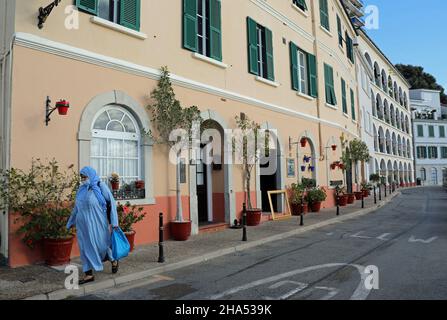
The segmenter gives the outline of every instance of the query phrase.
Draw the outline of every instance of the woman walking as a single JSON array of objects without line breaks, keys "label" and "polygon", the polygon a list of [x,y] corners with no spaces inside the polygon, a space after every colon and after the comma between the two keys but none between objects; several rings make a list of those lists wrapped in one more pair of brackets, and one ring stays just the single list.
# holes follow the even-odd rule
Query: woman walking
[{"label": "woman walking", "polygon": [[118,218],[115,200],[107,185],[100,181],[95,170],[90,167],[85,167],[80,172],[81,180],[81,184],[76,196],[75,206],[71,216],[67,224],[67,230],[76,225],[78,243],[81,255],[81,259],[85,275],[84,279],[79,281],[80,285],[94,281],[93,271],[103,271],[103,261],[109,260],[112,264],[112,273],[118,272],[118,262],[114,259],[111,248],[111,232],[109,228],[109,223],[107,215],[107,205],[109,205],[110,215],[110,223],[114,229],[119,227]]}]

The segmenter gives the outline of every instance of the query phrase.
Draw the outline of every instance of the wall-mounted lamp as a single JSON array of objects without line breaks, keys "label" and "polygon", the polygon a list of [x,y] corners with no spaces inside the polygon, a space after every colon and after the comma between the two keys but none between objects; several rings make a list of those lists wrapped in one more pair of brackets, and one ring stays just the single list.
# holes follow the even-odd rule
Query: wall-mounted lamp
[{"label": "wall-mounted lamp", "polygon": [[61,1],[62,0],[55,0],[49,5],[44,8],[42,7],[39,8],[39,12],[38,21],[39,19],[38,25],[39,29],[43,29],[43,25],[55,6],[58,6]]},{"label": "wall-mounted lamp", "polygon": [[51,109],[51,102],[50,97],[47,97],[46,104],[46,115],[45,119],[46,125],[47,127],[50,121],[51,121],[50,116],[57,108],[59,115],[67,116],[68,110],[70,107],[69,102],[65,100],[61,100],[57,102],[55,107]]}]

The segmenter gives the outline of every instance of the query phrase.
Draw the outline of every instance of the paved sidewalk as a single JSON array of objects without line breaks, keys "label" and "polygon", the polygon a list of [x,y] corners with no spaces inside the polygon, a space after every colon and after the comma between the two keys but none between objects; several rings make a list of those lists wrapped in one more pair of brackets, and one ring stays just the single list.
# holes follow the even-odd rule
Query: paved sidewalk
[{"label": "paved sidewalk", "polygon": [[[66,290],[64,284],[66,275],[63,268],[59,270],[42,265],[37,265],[14,269],[0,266],[0,300],[24,299],[51,300],[63,299],[76,296],[82,296],[98,290],[115,287],[138,280],[144,280],[158,274],[188,266],[218,257],[288,237],[335,223],[339,223],[345,220],[355,218],[374,211],[400,194],[399,190],[374,206],[373,196],[365,199],[365,209],[361,209],[361,200],[347,207],[341,207],[340,216],[336,217],[336,208],[325,209],[318,213],[310,213],[304,216],[304,226],[299,226],[299,217],[278,221],[268,221],[257,227],[247,227],[248,241],[242,242],[242,230],[228,229],[214,233],[206,233],[191,237],[187,242],[165,241],[165,254],[166,262],[162,264],[158,263],[158,244],[137,247],[135,251],[127,258],[120,263],[120,270],[118,274],[112,276],[110,263],[105,263],[105,272],[96,274],[96,279],[94,283],[83,286],[78,290]],[[71,262],[80,267],[80,261],[78,257]]]}]

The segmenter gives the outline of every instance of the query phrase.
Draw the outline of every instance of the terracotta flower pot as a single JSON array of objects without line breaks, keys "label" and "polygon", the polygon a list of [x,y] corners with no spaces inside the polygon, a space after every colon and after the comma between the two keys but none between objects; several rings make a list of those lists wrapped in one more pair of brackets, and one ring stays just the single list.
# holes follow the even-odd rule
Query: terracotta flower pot
[{"label": "terracotta flower pot", "polygon": [[370,190],[366,189],[364,191],[363,189],[363,194],[364,198],[368,197],[370,194]]},{"label": "terracotta flower pot", "polygon": [[337,166],[336,164],[331,164],[330,166],[331,170],[335,170]]},{"label": "terracotta flower pot", "polygon": [[253,209],[247,209],[247,226],[257,226],[260,224],[262,215],[262,210],[257,208]]},{"label": "terracotta flower pot", "polygon": [[302,148],[306,147],[307,143],[307,139],[306,138],[302,138],[300,141],[301,147],[304,147]]},{"label": "terracotta flower pot", "polygon": [[356,192],[354,193],[355,195],[356,200],[361,200],[363,195],[363,192]]},{"label": "terracotta flower pot", "polygon": [[137,181],[135,183],[135,188],[138,189],[144,189],[145,185],[145,182],[141,180]]},{"label": "terracotta flower pot", "polygon": [[111,182],[112,191],[113,190],[119,190],[119,182]]},{"label": "terracotta flower pot", "polygon": [[320,212],[322,203],[320,202],[315,202],[311,204],[311,211],[316,213],[319,212]]},{"label": "terracotta flower pot", "polygon": [[55,266],[66,265],[70,263],[70,259],[74,237],[64,239],[44,239],[43,244],[45,263],[50,266]]},{"label": "terracotta flower pot", "polygon": [[125,235],[130,245],[130,251],[131,253],[134,249],[134,245],[136,232],[134,231],[130,232],[125,232]]},{"label": "terracotta flower pot", "polygon": [[[297,216],[301,215],[301,204],[291,204],[291,208],[292,214],[293,216]],[[308,213],[308,205],[309,204],[305,203],[303,205],[303,214],[304,214]]]},{"label": "terracotta flower pot", "polygon": [[69,103],[67,101],[63,100],[56,103],[56,106],[58,110],[59,115],[67,115],[69,108]]},{"label": "terracotta flower pot", "polygon": [[170,224],[170,228],[171,234],[173,239],[177,241],[187,241],[191,234],[191,221],[186,221],[182,222],[176,221],[172,221]]},{"label": "terracotta flower pot", "polygon": [[353,204],[355,200],[355,194],[347,194],[348,199],[347,203],[349,204]]},{"label": "terracotta flower pot", "polygon": [[338,199],[339,201],[339,206],[343,206],[341,207],[347,206],[348,198],[348,196],[346,195],[341,195],[341,197],[340,195]]},{"label": "terracotta flower pot", "polygon": [[337,145],[333,145],[331,146],[333,151],[336,151],[337,147]]}]

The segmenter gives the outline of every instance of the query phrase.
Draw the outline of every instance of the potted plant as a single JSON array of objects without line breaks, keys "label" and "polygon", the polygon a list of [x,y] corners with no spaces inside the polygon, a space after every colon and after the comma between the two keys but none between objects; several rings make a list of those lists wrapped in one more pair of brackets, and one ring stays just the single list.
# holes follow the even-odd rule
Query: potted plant
[{"label": "potted plant", "polygon": [[56,107],[58,110],[59,115],[67,115],[68,111],[70,107],[69,102],[65,100],[61,100],[57,102],[56,103]]},{"label": "potted plant", "polygon": [[73,230],[67,230],[66,225],[74,205],[74,200],[80,177],[73,171],[73,165],[69,167],[67,172],[62,172],[56,160],[52,160],[47,164],[43,164],[39,159],[33,160],[29,172],[13,168],[7,171],[0,172],[0,208],[9,210],[12,216],[16,216],[13,223],[20,224],[17,232],[22,236],[22,240],[30,249],[34,250],[42,248],[46,264],[52,266],[69,264],[74,237]]},{"label": "potted plant", "polygon": [[302,137],[300,140],[301,147],[304,147],[302,148],[306,147],[307,143],[307,139],[306,137]]},{"label": "potted plant", "polygon": [[116,173],[112,173],[109,180],[111,184],[112,190],[119,190],[120,184],[120,178],[118,174]]},{"label": "potted plant", "polygon": [[141,190],[145,188],[145,182],[142,180],[139,180],[135,181],[135,187],[137,190]]},{"label": "potted plant", "polygon": [[310,165],[309,167],[309,171],[314,172],[315,170],[315,166]]},{"label": "potted plant", "polygon": [[[152,115],[152,119],[158,135],[151,131],[146,132],[153,142],[166,145],[170,148],[170,151],[174,151],[176,156],[176,216],[175,220],[170,222],[170,229],[172,237],[176,240],[180,241],[184,241],[188,239],[191,233],[191,221],[184,221],[181,199],[180,182],[180,166],[179,166],[182,149],[187,149],[191,147],[191,140],[192,132],[201,126],[202,120],[199,110],[195,105],[184,109],[176,98],[170,79],[170,75],[167,67],[161,67],[161,76],[157,86],[151,93],[151,97],[153,104],[148,105],[148,109]],[[181,141],[172,141],[170,134],[176,130],[184,130],[189,134],[189,138]]]},{"label": "potted plant", "polygon": [[368,197],[370,195],[370,191],[371,191],[373,187],[371,183],[363,182],[362,185],[362,190],[364,194],[364,197]]},{"label": "potted plant", "polygon": [[331,147],[333,151],[336,151],[337,147],[337,145],[333,144]]},{"label": "potted plant", "polygon": [[305,163],[309,163],[311,159],[310,155],[308,158],[308,156],[304,156],[303,159],[303,160]]},{"label": "potted plant", "polygon": [[120,227],[126,236],[129,242],[130,246],[130,251],[132,252],[134,248],[134,245],[136,232],[133,227],[137,223],[143,220],[148,213],[142,211],[145,209],[142,207],[138,207],[127,202],[124,206],[120,203],[117,204],[117,210],[119,223]]},{"label": "potted plant", "polygon": [[339,206],[346,206],[348,201],[348,197],[346,194],[346,189],[340,186],[336,186],[335,191],[335,195],[337,203],[338,201]]},{"label": "potted plant", "polygon": [[294,183],[295,184],[292,184],[288,191],[289,191],[289,200],[291,207],[292,215],[297,216],[301,214],[302,213],[304,214],[308,212],[308,205],[306,201],[305,203],[305,189],[303,185]]},{"label": "potted plant", "polygon": [[[366,143],[358,139],[353,139],[349,144],[349,152],[351,163],[356,164],[359,162],[364,163],[368,163],[371,157],[372,156],[370,156],[368,147]],[[358,177],[358,173],[357,166],[355,166],[354,169],[357,192],[356,194],[357,200],[361,200],[361,193],[359,190]],[[360,198],[357,197],[359,196]]]},{"label": "potted plant", "polygon": [[309,202],[311,209],[312,212],[318,212],[321,210],[321,206],[322,202],[326,200],[327,196],[326,191],[322,188],[314,188],[307,192],[307,201]]},{"label": "potted plant", "polygon": [[304,172],[306,171],[306,166],[304,165],[301,166],[301,171]]},{"label": "potted plant", "polygon": [[[251,197],[251,182],[252,172],[259,161],[261,153],[259,149],[258,141],[262,141],[260,134],[260,124],[250,120],[244,113],[239,116],[236,116],[235,119],[240,135],[238,139],[240,143],[236,143],[236,139],[233,140],[233,150],[237,153],[239,158],[243,160],[241,164],[242,169],[245,193],[245,202],[247,205],[247,226],[256,226],[261,223],[262,209],[253,207]],[[268,153],[268,142],[265,138],[264,147]],[[250,139],[254,139],[256,141],[250,141]]]}]

